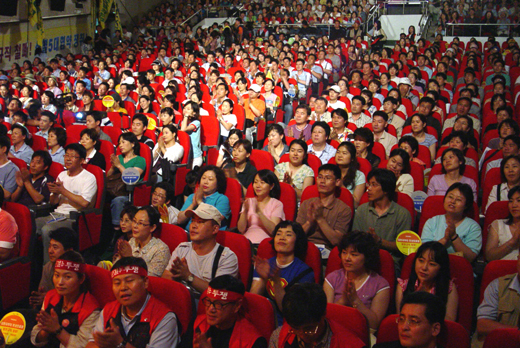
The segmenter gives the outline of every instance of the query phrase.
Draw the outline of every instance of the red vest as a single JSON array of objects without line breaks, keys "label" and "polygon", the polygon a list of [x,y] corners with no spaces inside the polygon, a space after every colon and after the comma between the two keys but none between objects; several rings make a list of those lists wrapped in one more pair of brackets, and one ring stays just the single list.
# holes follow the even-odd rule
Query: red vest
[{"label": "red vest", "polygon": [[[236,321],[230,340],[229,344],[229,348],[251,348],[255,342],[258,338],[262,337],[255,327],[245,318],[242,317]],[[203,333],[207,332],[210,326],[206,320],[206,315],[204,314],[198,316],[195,321],[194,326],[194,332],[198,329]]]},{"label": "red vest", "polygon": [[[152,334],[158,325],[166,315],[168,313],[172,311],[163,303],[157,299],[155,297],[151,296],[146,306],[140,316],[139,322],[135,324],[129,332],[130,337],[133,328],[137,326],[141,323],[145,324],[149,324],[149,332],[143,333],[148,335],[147,339],[149,340]],[[108,327],[110,319],[116,319],[116,317],[120,316],[121,311],[120,307],[121,307],[120,303],[116,300],[107,304],[103,309],[103,313],[104,327]]]},{"label": "red vest", "polygon": [[[328,323],[330,326],[332,333],[330,348],[361,348],[366,346],[361,340],[361,339],[344,327],[334,321],[327,319]],[[294,333],[290,333],[290,326],[285,322],[282,327],[280,331],[278,342],[278,348],[285,348],[287,344],[292,345],[295,339],[296,339],[296,335]]]},{"label": "red vest", "polygon": [[[92,313],[92,312],[100,307],[96,299],[88,292],[81,294],[77,301],[75,303],[71,311],[67,317],[61,318],[65,313],[55,310],[59,317],[60,323],[66,331],[72,334],[76,334],[85,319],[89,317]],[[45,297],[44,302],[44,308],[46,309],[50,307],[52,308],[56,307],[62,298],[55,289],[48,291]],[[71,315],[75,317],[77,316],[77,320],[78,328],[71,331],[77,331],[75,332],[71,332],[68,330],[69,324],[74,325],[73,321],[70,317]]]}]

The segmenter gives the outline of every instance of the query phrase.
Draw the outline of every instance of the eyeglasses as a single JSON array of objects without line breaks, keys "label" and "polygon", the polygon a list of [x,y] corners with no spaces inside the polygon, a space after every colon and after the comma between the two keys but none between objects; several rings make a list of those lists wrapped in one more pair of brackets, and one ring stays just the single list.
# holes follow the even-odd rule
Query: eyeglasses
[{"label": "eyeglasses", "polygon": [[333,176],[328,176],[318,175],[318,179],[320,180],[331,181],[335,180],[335,177]]},{"label": "eyeglasses", "polygon": [[166,199],[166,196],[155,192],[153,192],[152,195],[158,197],[162,199]]},{"label": "eyeglasses", "polygon": [[303,328],[292,328],[292,326],[289,330],[289,332],[295,334],[296,332],[300,332],[304,334],[305,335],[311,336],[316,334],[318,331],[319,326],[320,324],[319,323],[314,326],[310,326]]},{"label": "eyeglasses", "polygon": [[202,301],[206,308],[210,308],[212,306],[217,310],[221,310],[227,306],[232,304],[236,303],[236,301],[223,303],[221,302],[216,302],[212,301],[208,298],[204,298]]},{"label": "eyeglasses", "polygon": [[77,159],[81,157],[79,156],[77,156],[66,154],[65,153],[64,158],[66,158]]},{"label": "eyeglasses", "polygon": [[147,224],[142,222],[138,222],[134,220],[131,222],[139,227],[148,226],[152,225],[149,223]]},{"label": "eyeglasses", "polygon": [[406,323],[411,327],[416,327],[420,325],[423,322],[415,318],[407,319],[404,317],[399,317],[397,318],[396,319],[396,323],[400,325],[404,325]]}]

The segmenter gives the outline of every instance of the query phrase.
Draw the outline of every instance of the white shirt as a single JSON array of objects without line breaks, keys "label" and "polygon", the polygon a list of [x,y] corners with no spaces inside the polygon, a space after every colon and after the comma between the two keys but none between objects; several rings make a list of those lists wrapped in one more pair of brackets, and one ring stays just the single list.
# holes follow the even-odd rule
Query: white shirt
[{"label": "white shirt", "polygon": [[[87,201],[91,203],[97,192],[97,184],[95,176],[87,170],[82,170],[81,172],[73,177],[69,176],[68,171],[64,171],[59,174],[57,180],[62,182],[65,189],[76,195],[79,195]],[[79,211],[69,203],[69,200],[62,195],[59,196],[59,204],[55,211],[56,213],[68,214],[73,211]]]}]

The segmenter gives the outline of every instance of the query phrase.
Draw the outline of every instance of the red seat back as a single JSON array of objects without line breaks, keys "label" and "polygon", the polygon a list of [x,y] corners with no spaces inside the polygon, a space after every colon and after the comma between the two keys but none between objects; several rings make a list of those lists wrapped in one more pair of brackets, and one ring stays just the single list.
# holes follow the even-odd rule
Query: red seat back
[{"label": "red seat back", "polygon": [[[490,169],[486,174],[486,177],[482,184],[483,184],[482,207],[482,212],[486,212],[485,211],[489,198],[489,196],[493,187],[494,186],[499,184],[502,182],[500,170],[500,167]],[[502,200],[507,200],[507,196],[505,197],[501,197]]]},{"label": "red seat back", "polygon": [[[279,199],[283,204],[283,208],[286,220],[294,221],[296,218],[297,205],[297,201],[296,192],[292,186],[284,182],[280,182],[281,193]],[[254,190],[251,183],[246,193],[246,197],[249,198],[255,197]]]},{"label": "red seat back", "polygon": [[[508,201],[498,201],[492,203],[487,210],[485,214],[485,218],[483,227],[482,232],[482,248],[484,252],[486,249],[487,241],[490,226],[493,221],[500,219],[505,219],[509,216],[509,212]],[[483,255],[485,256],[485,251]]]},{"label": "red seat back", "polygon": [[[427,220],[435,216],[445,214],[444,203],[444,196],[428,196],[424,202],[423,205],[419,222],[418,234],[421,235],[423,227]],[[473,209],[468,216],[478,222],[479,216],[477,203],[473,202]]]},{"label": "red seat back", "polygon": [[274,172],[274,159],[270,153],[266,151],[253,149],[250,158],[251,164],[259,171],[263,169],[266,169]]},{"label": "red seat back", "polygon": [[214,117],[208,116],[204,117],[200,117],[201,125],[201,146],[217,146],[218,144],[220,133],[220,128],[219,121]]},{"label": "red seat back", "polygon": [[95,297],[99,304],[102,309],[107,303],[108,303],[116,300],[112,288],[112,280],[109,271],[105,269],[91,265],[86,264],[85,267],[85,274],[88,276],[90,284],[90,293]]},{"label": "red seat back", "polygon": [[[310,267],[313,269],[315,280],[315,282],[319,284],[321,281],[322,264],[321,253],[317,247],[312,242],[308,242],[307,252],[303,261]],[[257,252],[257,256],[264,259],[269,259],[276,256],[276,253],[271,243],[272,243],[273,238],[265,238],[260,244]]]},{"label": "red seat back", "polygon": [[230,203],[231,215],[229,223],[229,228],[233,228],[237,226],[237,224],[241,208],[242,194],[242,187],[238,180],[230,178],[227,178],[227,186],[225,194],[228,198]]},{"label": "red seat back", "polygon": [[238,259],[239,278],[244,284],[247,290],[249,289],[251,277],[252,265],[252,253],[251,244],[249,240],[244,236],[240,234],[227,231],[219,231],[216,239],[218,243],[228,248],[235,253]]},{"label": "red seat back", "polygon": [[115,153],[115,148],[113,144],[108,141],[104,140],[99,140],[100,144],[99,148],[99,152],[103,155],[105,159],[105,163],[106,167],[105,168],[107,172],[111,167],[111,165],[110,156]]},{"label": "red seat back", "polygon": [[117,145],[119,137],[122,133],[121,129],[114,126],[103,126],[102,125],[101,130],[108,135],[111,139],[112,143]]},{"label": "red seat back", "polygon": [[483,348],[502,348],[506,347],[511,348],[520,348],[520,331],[516,328],[508,328],[504,329],[496,329],[490,332],[486,337],[484,343]]},{"label": "red seat back", "polygon": [[63,171],[64,171],[64,166],[61,164],[56,162],[52,162],[48,172],[50,176],[56,179],[59,174]]},{"label": "red seat back", "polygon": [[188,241],[188,235],[184,229],[176,225],[171,224],[167,223],[161,223],[159,228],[154,232],[154,236],[162,241],[167,244],[169,248],[171,253],[176,249],[179,244]]},{"label": "red seat back", "polygon": [[43,150],[47,150],[47,141],[44,137],[36,135],[34,135],[32,136],[33,142],[32,148],[34,151]]},{"label": "red seat back", "polygon": [[347,330],[349,330],[355,334],[367,347],[370,346],[369,333],[369,329],[367,321],[364,315],[358,310],[354,308],[337,304],[327,303],[326,318],[330,319],[343,326]]},{"label": "red seat back", "polygon": [[83,129],[87,129],[85,125],[77,125],[73,124],[66,127],[67,135],[67,144],[74,143],[78,143],[80,140],[80,134]]},{"label": "red seat back", "polygon": [[486,265],[482,278],[480,289],[480,298],[479,303],[482,303],[484,296],[485,291],[487,287],[493,280],[506,275],[513,274],[517,273],[517,260],[493,260]]}]

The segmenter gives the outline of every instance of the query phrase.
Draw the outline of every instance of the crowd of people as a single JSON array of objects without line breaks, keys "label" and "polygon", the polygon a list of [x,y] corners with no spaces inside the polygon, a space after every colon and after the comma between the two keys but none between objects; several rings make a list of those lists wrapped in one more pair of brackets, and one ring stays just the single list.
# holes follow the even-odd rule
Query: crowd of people
[{"label": "crowd of people", "polygon": [[[512,37],[501,45],[494,39],[444,42],[442,32],[432,41],[416,36],[414,27],[391,48],[385,46],[386,36],[377,19],[367,34],[361,27],[372,4],[366,1],[244,4],[235,21],[195,30],[181,22],[203,6],[161,4],[129,32],[125,27],[113,37],[99,28],[94,39],[86,38],[81,54],[26,61],[0,73],[0,186],[0,204],[7,200],[32,207],[38,213],[34,229],[43,244],[42,282],[29,299],[37,321],[29,337],[34,346],[93,347],[175,347],[183,338],[198,348],[228,346],[238,341],[246,347],[346,346],[362,347],[366,342],[325,315],[327,302],[355,308],[367,319],[371,345],[375,343],[379,327],[389,313],[397,313],[398,347],[435,347],[445,320],[461,321],[458,285],[450,267],[451,253],[468,262],[520,259],[520,130],[516,105],[520,82],[520,47]],[[76,215],[97,205],[101,194],[105,196],[102,233],[113,237],[98,267],[110,269],[115,300],[103,308],[90,292],[85,261],[79,253]],[[495,328],[517,327],[520,305],[510,291],[519,291],[517,274],[492,281],[477,312],[473,346],[479,347]],[[187,339],[179,331],[177,314],[148,291],[149,277],[159,277],[185,285],[202,308]],[[274,307],[276,328],[269,341],[247,320],[246,292],[267,297]],[[17,221],[5,210],[0,210],[0,263],[20,255]],[[240,281],[241,254],[216,236],[234,232],[251,245],[254,261],[246,260],[254,270],[250,284]],[[412,229],[421,235],[423,244],[409,260],[412,269],[404,273],[406,261],[395,240],[400,232]],[[121,176],[129,167],[151,191],[149,198],[129,195]],[[412,206],[415,191],[422,191],[436,203],[429,218],[420,223]],[[480,5],[459,0],[454,7],[432,5],[443,17],[469,9],[471,18]],[[488,2],[482,8],[516,17],[518,4]],[[306,260],[317,249],[327,270],[323,281]],[[330,36],[316,36],[307,26],[318,23],[332,24]],[[185,240],[172,248],[164,235],[175,231]],[[492,224],[481,226],[478,212],[498,217]],[[385,277],[381,263],[395,271],[396,279]],[[266,244],[272,257],[266,258],[259,252]],[[297,34],[282,25],[299,24]],[[147,205],[135,206],[138,198]],[[176,187],[185,188],[176,196]]]}]

